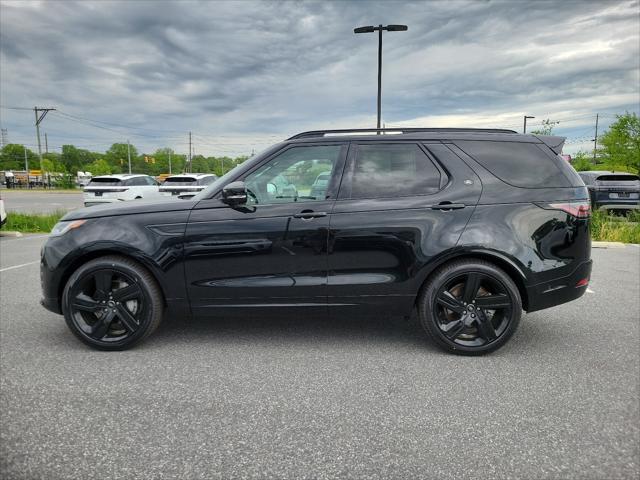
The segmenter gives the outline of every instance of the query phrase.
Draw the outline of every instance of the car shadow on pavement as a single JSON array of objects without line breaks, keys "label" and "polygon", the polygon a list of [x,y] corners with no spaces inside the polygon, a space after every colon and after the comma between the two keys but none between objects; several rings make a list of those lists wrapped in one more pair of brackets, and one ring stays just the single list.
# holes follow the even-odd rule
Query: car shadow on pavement
[{"label": "car shadow on pavement", "polygon": [[251,342],[261,346],[287,344],[296,345],[326,343],[332,342],[368,345],[405,345],[410,348],[437,350],[428,340],[415,319],[355,316],[347,318],[333,319],[311,317],[285,318],[265,318],[257,316],[243,316],[245,317],[203,318],[165,318],[159,328],[148,341],[156,346],[164,344],[172,344],[184,342],[194,343],[226,344]]}]

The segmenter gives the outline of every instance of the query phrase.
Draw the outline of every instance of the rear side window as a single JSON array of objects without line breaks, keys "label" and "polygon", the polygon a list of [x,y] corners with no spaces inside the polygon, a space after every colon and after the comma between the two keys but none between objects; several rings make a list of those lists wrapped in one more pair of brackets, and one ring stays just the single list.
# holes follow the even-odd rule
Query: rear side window
[{"label": "rear side window", "polygon": [[353,170],[351,193],[350,198],[372,198],[423,195],[437,192],[440,188],[441,176],[440,172],[425,153],[415,144],[384,144],[380,145],[358,145]]},{"label": "rear side window", "polygon": [[[505,182],[514,186],[528,188],[569,187],[573,184],[565,175],[557,162],[565,162],[561,158],[546,154],[542,148],[532,143],[481,141],[456,141],[456,145],[473,158],[495,176]],[[574,183],[582,184],[580,178],[575,174],[576,179]]]}]

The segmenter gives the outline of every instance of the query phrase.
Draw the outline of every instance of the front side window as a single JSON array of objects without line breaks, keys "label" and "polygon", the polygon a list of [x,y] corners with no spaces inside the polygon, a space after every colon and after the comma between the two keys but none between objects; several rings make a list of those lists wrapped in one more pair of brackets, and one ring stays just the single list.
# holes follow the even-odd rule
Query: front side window
[{"label": "front side window", "polygon": [[374,198],[425,195],[437,192],[440,188],[441,176],[440,172],[426,154],[415,144],[382,144],[378,145],[358,145],[353,168],[351,191],[350,198]]},{"label": "front side window", "polygon": [[329,182],[318,182],[318,177],[325,175],[330,178],[340,156],[341,145],[330,145],[326,146],[301,146],[288,149],[251,173],[244,180],[249,192],[249,203],[265,204],[314,201],[326,199],[326,194]]}]

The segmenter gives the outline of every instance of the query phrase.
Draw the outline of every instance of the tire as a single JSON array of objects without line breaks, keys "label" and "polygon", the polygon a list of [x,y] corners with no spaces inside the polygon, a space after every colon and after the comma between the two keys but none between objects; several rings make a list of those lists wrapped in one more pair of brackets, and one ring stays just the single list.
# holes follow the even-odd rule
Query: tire
[{"label": "tire", "polygon": [[129,258],[117,255],[111,255],[91,260],[77,269],[68,280],[64,289],[62,303],[65,320],[71,331],[84,343],[94,348],[102,350],[125,350],[144,340],[160,325],[164,311],[164,304],[161,290],[152,274],[143,266]]},{"label": "tire", "polygon": [[444,351],[462,355],[482,355],[496,350],[504,345],[516,331],[522,315],[522,302],[518,288],[508,274],[490,262],[478,259],[466,259],[449,263],[436,270],[428,279],[418,298],[418,310],[420,323],[433,342]]}]

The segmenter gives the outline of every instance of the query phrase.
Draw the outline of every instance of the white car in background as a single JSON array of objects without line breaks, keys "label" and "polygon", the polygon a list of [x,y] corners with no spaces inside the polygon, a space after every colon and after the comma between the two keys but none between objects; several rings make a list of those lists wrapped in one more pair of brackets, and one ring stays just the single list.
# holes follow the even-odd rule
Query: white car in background
[{"label": "white car in background", "polygon": [[188,174],[178,174],[167,177],[159,189],[161,194],[165,196],[174,196],[186,193],[191,193],[196,194],[218,178],[215,174],[190,173]]},{"label": "white car in background", "polygon": [[4,206],[4,202],[0,196],[0,226],[4,225],[5,221],[6,223],[7,215]]},{"label": "white car in background", "polygon": [[138,174],[116,174],[93,177],[84,189],[84,205],[89,206],[148,198],[160,198],[159,186],[158,182],[152,177],[148,175]]}]

